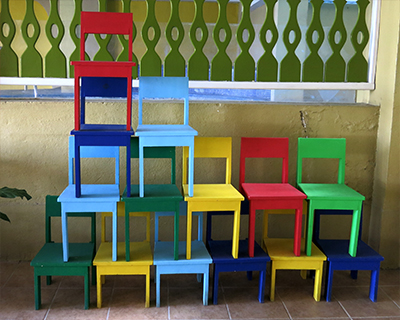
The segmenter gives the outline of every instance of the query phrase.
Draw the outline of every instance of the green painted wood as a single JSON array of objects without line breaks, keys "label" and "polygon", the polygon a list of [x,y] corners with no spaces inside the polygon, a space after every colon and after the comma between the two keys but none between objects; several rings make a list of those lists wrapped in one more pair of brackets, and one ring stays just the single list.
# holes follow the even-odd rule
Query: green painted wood
[{"label": "green painted wood", "polygon": [[[310,50],[310,53],[303,63],[302,81],[307,82],[323,82],[324,63],[318,52],[324,40],[324,31],[322,26],[320,13],[323,0],[310,0],[313,9],[312,20],[306,33],[306,41],[308,46]],[[317,33],[317,38],[315,42],[313,40],[313,35]]]},{"label": "green painted wood", "polygon": [[[219,9],[218,19],[213,31],[213,39],[217,47],[217,53],[214,57],[211,62],[211,80],[216,81],[232,81],[232,62],[226,52],[226,49],[229,44],[231,40],[232,34],[227,18],[227,7],[229,0],[217,0]],[[224,36],[221,35],[224,33]]]},{"label": "green painted wood", "polygon": [[[80,59],[80,41],[78,35],[79,34],[77,31],[80,24],[80,19],[82,8],[82,0],[75,0],[74,16],[71,22],[69,30],[71,39],[75,45],[75,49],[74,50],[70,56],[69,60],[72,61],[79,61]],[[74,77],[74,68],[71,64],[69,67],[69,77],[72,78]],[[85,60],[89,60],[89,56],[85,52]]]},{"label": "green painted wood", "polygon": [[[297,19],[297,10],[300,0],[287,0],[290,8],[289,17],[288,21],[283,33],[283,41],[286,48],[288,52],[282,60],[280,67],[280,82],[300,82],[301,64],[299,59],[296,55],[295,51],[301,39],[301,31]],[[290,40],[292,33],[294,35],[292,43]]]},{"label": "green painted wood", "polygon": [[[111,39],[112,35],[106,35],[94,34],[95,38],[99,46],[99,49],[93,58],[93,61],[114,61],[114,59],[110,52],[109,52],[107,48]],[[99,12],[106,12],[107,6],[107,0],[98,0],[99,6]]]},{"label": "green painted wood", "polygon": [[[141,60],[140,67],[140,76],[162,76],[162,64],[161,59],[156,52],[155,48],[160,38],[161,32],[160,28],[155,15],[155,6],[156,0],[146,0],[147,8],[147,15],[144,23],[142,29],[142,37],[147,49]],[[152,35],[149,34],[152,32]]]},{"label": "green painted wood", "polygon": [[[278,40],[278,30],[274,18],[274,7],[278,0],[264,0],[266,8],[266,13],[265,20],[262,27],[260,31],[260,41],[265,51],[258,61],[257,66],[257,81],[268,82],[276,82],[278,75],[278,62],[273,53],[274,48]],[[268,40],[266,39],[269,32],[271,38]]]},{"label": "green painted wood", "polygon": [[[50,14],[48,20],[46,24],[46,34],[49,41],[51,45],[51,48],[45,57],[45,77],[66,78],[67,74],[67,69],[66,58],[60,49],[60,44],[62,39],[64,35],[64,27],[61,19],[58,12],[58,0],[50,0]],[[52,30],[53,26],[57,26],[57,33],[55,36],[52,34]]]},{"label": "green painted wood", "polygon": [[[188,75],[190,80],[209,80],[209,61],[205,54],[204,55],[203,49],[208,38],[208,30],[204,20],[203,13],[203,5],[205,0],[194,0],[195,8],[195,16],[192,24],[190,30],[190,39],[194,47],[194,51],[188,61]],[[200,33],[200,39],[197,38],[196,33]]]},{"label": "green painted wood", "polygon": [[[40,27],[35,15],[34,10],[34,0],[26,0],[26,13],[24,18],[22,22],[21,30],[22,36],[27,46],[21,57],[21,77],[43,77],[43,62],[42,57],[35,47],[37,41],[40,33]],[[32,30],[32,33],[28,32],[28,28]]]},{"label": "green painted wood", "polygon": [[[340,52],[346,42],[347,34],[343,20],[343,10],[347,0],[334,0],[335,8],[335,19],[331,29],[330,29],[328,37],[329,43],[332,50],[332,54],[328,59],[325,64],[325,82],[345,82],[345,77],[346,65],[345,61],[341,55]],[[335,38],[339,37],[338,41],[336,42]]]},{"label": "green painted wood", "polygon": [[[358,18],[355,26],[351,34],[351,41],[353,46],[355,50],[355,55],[348,61],[347,78],[348,82],[368,82],[368,63],[363,54],[365,48],[369,41],[369,34],[368,29],[365,18],[367,8],[370,2],[369,0],[357,0],[358,10]],[[362,36],[359,42],[358,40],[358,36]]]},{"label": "green painted wood", "polygon": [[[250,15],[250,6],[253,0],[240,0],[242,5],[242,14],[240,22],[237,31],[236,36],[238,44],[241,49],[241,52],[235,61],[234,66],[234,81],[254,81],[255,77],[255,62],[250,53],[249,54],[249,50],[253,42],[254,42],[255,34],[254,28],[251,22]],[[246,31],[248,37],[245,42],[244,38]]]},{"label": "green painted wood", "polygon": [[[181,21],[179,17],[179,8],[180,0],[170,0],[171,10],[170,18],[167,24],[165,32],[165,36],[171,48],[165,59],[164,64],[164,76],[185,76],[185,71],[186,63],[184,58],[180,52],[179,53],[179,48],[183,40],[184,36],[184,29]],[[176,39],[174,39],[174,33],[176,33]]]},{"label": "green painted wood", "polygon": [[[10,14],[9,7],[9,0],[1,0],[0,25],[0,41],[3,46],[0,51],[0,76],[9,77],[18,77],[19,73],[18,66],[18,57],[14,51],[11,47],[11,44],[15,36],[16,30],[14,22]],[[6,24],[8,27],[8,34],[4,33]]]},{"label": "green painted wood", "polygon": [[[128,61],[129,53],[129,48],[128,39],[126,39],[124,35],[118,35],[118,38],[123,48],[116,60],[117,61]],[[138,74],[138,60],[135,54],[133,52],[132,57],[132,61],[136,63],[136,64],[137,65],[132,68],[132,75],[134,79],[137,78]],[[123,11],[125,13],[129,13],[130,11],[130,4],[131,0],[120,0],[122,1]],[[133,42],[135,39],[137,34],[137,30],[135,25],[133,21],[133,27],[132,34]]]}]

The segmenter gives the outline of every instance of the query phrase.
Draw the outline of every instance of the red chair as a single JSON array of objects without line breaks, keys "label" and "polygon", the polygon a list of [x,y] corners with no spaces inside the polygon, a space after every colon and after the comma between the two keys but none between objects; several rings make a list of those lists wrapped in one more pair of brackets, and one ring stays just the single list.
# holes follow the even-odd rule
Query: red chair
[{"label": "red chair", "polygon": [[[307,196],[288,183],[288,138],[241,138],[240,166],[239,189],[249,201],[249,245],[248,249],[250,258],[254,256],[255,218],[256,210],[295,209],[294,254],[300,257],[301,240],[303,201]],[[282,158],[282,183],[245,183],[245,164],[247,158]]]},{"label": "red chair", "polygon": [[[129,13],[99,12],[81,12],[80,61],[74,61],[70,63],[74,66],[74,86],[75,130],[71,130],[71,134],[75,136],[75,165],[76,169],[75,171],[76,197],[81,197],[80,160],[80,154],[79,150],[81,146],[125,146],[127,149],[127,193],[130,197],[130,138],[134,133],[131,126],[132,108],[132,67],[136,65],[132,60],[133,20],[133,15]],[[126,95],[127,103],[127,116],[126,124],[89,124],[85,123],[85,108],[84,104],[86,95],[93,95],[100,86],[104,86],[104,90],[100,90],[100,97],[121,97],[121,92]],[[105,34],[128,35],[129,53],[127,62],[113,61],[85,61],[85,39],[88,34]],[[126,85],[126,90],[114,90],[115,86],[119,88]]]}]

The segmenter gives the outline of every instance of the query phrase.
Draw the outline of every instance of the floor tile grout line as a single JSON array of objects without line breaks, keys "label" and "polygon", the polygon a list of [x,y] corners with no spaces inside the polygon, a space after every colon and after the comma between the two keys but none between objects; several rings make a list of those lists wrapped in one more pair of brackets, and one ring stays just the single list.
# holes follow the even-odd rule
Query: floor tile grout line
[{"label": "floor tile grout line", "polygon": [[385,288],[381,288],[380,292],[381,291],[383,291],[386,296],[399,308],[400,308],[399,304],[395,301],[388,295],[384,289]]},{"label": "floor tile grout line", "polygon": [[294,320],[293,319],[286,305],[279,295],[280,294],[276,293],[276,296],[278,296],[284,308],[288,315],[290,320]]},{"label": "floor tile grout line", "polygon": [[347,310],[345,308],[341,302],[335,298],[338,303],[343,310],[349,318],[349,319],[353,320],[352,316],[351,316]]},{"label": "floor tile grout line", "polygon": [[[54,300],[55,300],[58,293],[60,289],[60,286],[62,281],[61,280],[58,284],[58,286],[54,295],[51,301],[44,317],[44,320],[46,320],[53,304]],[[41,285],[40,283],[39,285]]]},{"label": "floor tile grout line", "polygon": [[2,287],[3,288],[5,288],[7,284],[11,278],[14,274],[16,270],[19,267],[17,266],[21,263],[20,259],[16,265],[16,267],[14,267],[12,273],[10,274]]}]

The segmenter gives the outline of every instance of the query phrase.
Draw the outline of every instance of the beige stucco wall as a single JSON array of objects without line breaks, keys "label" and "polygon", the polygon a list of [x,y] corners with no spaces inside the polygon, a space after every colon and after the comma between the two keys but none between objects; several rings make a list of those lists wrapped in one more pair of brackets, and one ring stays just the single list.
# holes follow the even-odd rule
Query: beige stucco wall
[{"label": "beige stucco wall", "polygon": [[[17,199],[12,200],[0,199],[0,209],[9,215],[12,224],[0,220],[0,259],[31,259],[44,243],[44,197],[48,194],[60,194],[68,184],[67,149],[69,132],[73,127],[73,101],[0,101],[0,186],[25,188],[34,198],[29,201]],[[198,131],[200,136],[229,136],[233,138],[233,154],[232,183],[238,187],[240,140],[241,136],[266,137],[290,137],[290,183],[295,184],[297,138],[305,134],[300,120],[299,111],[307,112],[308,137],[343,137],[347,139],[346,183],[366,196],[363,238],[367,239],[368,231],[375,158],[377,128],[379,117],[379,108],[365,105],[324,105],[243,104],[203,103],[190,103],[190,124]],[[116,123],[124,122],[125,107],[123,103],[100,102],[90,104],[87,111],[90,122],[103,121],[107,118]],[[87,183],[106,183],[113,178],[113,167],[111,162],[89,162],[83,162],[83,181]],[[147,119],[157,122],[163,119],[170,123],[181,121],[181,105],[148,105]],[[217,162],[196,162],[196,181],[209,181],[222,182],[224,176],[223,163]],[[280,169],[279,163],[250,163],[247,168],[250,172],[249,179],[276,180]],[[324,224],[322,232],[328,236],[347,237],[351,221],[345,217]],[[314,163],[307,176],[325,181],[335,179],[335,164]],[[146,183],[157,181],[165,184],[168,180],[165,162],[146,165]],[[275,236],[291,236],[293,221],[273,219],[270,227]],[[88,225],[75,218],[70,224],[70,237],[76,241],[87,238]],[[219,219],[215,238],[231,238],[231,225]],[[172,221],[163,222],[163,237],[172,239]],[[257,216],[256,239],[260,241],[262,220],[260,211]],[[124,155],[122,151],[121,160],[121,190],[125,187],[124,168]],[[241,239],[247,237],[247,217],[242,217]],[[181,150],[178,150],[177,181],[181,182]],[[53,224],[56,240],[60,239],[60,221]],[[133,160],[132,182],[137,181],[137,161]],[[181,219],[180,238],[185,240],[185,220]],[[123,240],[123,224],[120,224],[120,240]],[[100,221],[98,221],[98,241],[100,236]],[[138,112],[136,103],[132,114]],[[139,233],[135,239],[139,240],[143,233]],[[133,127],[138,122],[134,116]],[[140,224],[135,230],[143,229]]]}]

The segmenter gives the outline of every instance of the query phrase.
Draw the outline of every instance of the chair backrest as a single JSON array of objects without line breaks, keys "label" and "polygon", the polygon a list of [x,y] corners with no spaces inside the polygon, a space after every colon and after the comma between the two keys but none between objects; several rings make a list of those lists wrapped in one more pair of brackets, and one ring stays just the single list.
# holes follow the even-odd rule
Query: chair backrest
[{"label": "chair backrest", "polygon": [[[171,184],[175,184],[176,178],[176,162],[175,147],[144,147],[144,158],[155,159],[171,159]],[[139,137],[131,137],[131,158],[139,158]]]},{"label": "chair backrest", "polygon": [[132,53],[133,31],[133,13],[101,12],[81,12],[81,24],[80,47],[80,60],[85,61],[85,42],[87,34],[105,34],[128,35],[128,61],[132,61]]},{"label": "chair backrest", "polygon": [[[155,221],[154,225],[155,231],[155,242],[159,242],[159,229],[160,231],[159,224],[159,218],[167,216],[174,217],[175,213],[176,212],[155,212]],[[192,212],[192,215],[198,217],[197,239],[197,241],[202,241],[203,231],[203,212]],[[187,214],[187,202],[183,201],[181,201],[179,205],[179,212],[180,216],[186,216]]]},{"label": "chair backrest", "polygon": [[282,158],[282,183],[288,183],[288,160],[289,138],[249,138],[241,137],[240,162],[240,168],[239,179],[240,187],[245,181],[245,170],[246,158]]},{"label": "chair backrest", "polygon": [[184,125],[189,125],[189,81],[187,77],[139,77],[138,102],[138,124],[141,125],[143,124],[143,120],[142,116],[143,112],[143,99],[179,99],[184,101]]},{"label": "chair backrest", "polygon": [[127,98],[127,78],[107,77],[81,77],[80,96],[81,114],[80,118],[81,124],[85,124],[85,109],[86,97],[116,98]]},{"label": "chair backrest", "polygon": [[[230,185],[231,181],[232,159],[232,137],[195,137],[194,150],[194,158],[226,158],[226,168],[225,183]],[[188,167],[187,165],[189,149],[188,147],[184,147],[183,150],[182,170],[183,174],[182,183],[187,183],[188,172]]]},{"label": "chair backrest", "polygon": [[[61,203],[57,201],[58,197],[57,195],[47,195],[45,202],[45,242],[48,243],[52,242],[51,231],[51,217],[61,217]],[[70,215],[82,217],[91,217],[91,244],[96,242],[96,212],[75,212],[73,213],[67,213]]]},{"label": "chair backrest", "polygon": [[[119,160],[119,146],[81,146],[80,149],[80,158],[115,158],[115,184],[119,185],[119,169],[120,165]],[[69,161],[69,184],[74,184],[74,169],[75,147],[75,136],[71,135],[69,138],[69,155],[68,153]]]},{"label": "chair backrest", "polygon": [[298,138],[298,145],[297,168],[297,184],[302,183],[302,171],[303,159],[308,158],[314,158],[339,159],[338,176],[338,184],[344,184],[345,178],[345,163],[346,143],[346,139],[342,138]]}]

